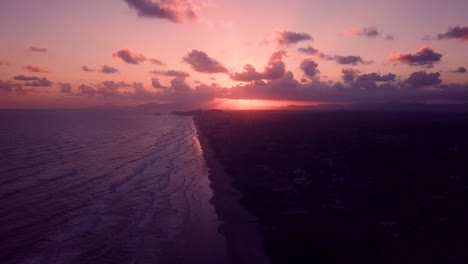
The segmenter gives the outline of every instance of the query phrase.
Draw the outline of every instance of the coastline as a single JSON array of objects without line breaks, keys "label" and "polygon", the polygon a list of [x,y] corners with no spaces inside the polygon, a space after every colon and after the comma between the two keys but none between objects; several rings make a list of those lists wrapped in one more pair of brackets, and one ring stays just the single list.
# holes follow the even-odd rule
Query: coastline
[{"label": "coastline", "polygon": [[213,192],[213,198],[209,201],[214,205],[217,216],[222,223],[218,231],[225,237],[226,241],[229,258],[232,263],[256,263],[258,264],[269,263],[268,257],[266,256],[261,237],[259,233],[259,225],[256,217],[252,215],[240,205],[239,201],[242,197],[242,194],[234,188],[232,177],[226,173],[223,165],[219,162],[213,149],[210,144],[209,140],[200,127],[196,116],[192,116],[196,128],[199,141],[202,148],[203,154],[209,173],[210,186]]}]

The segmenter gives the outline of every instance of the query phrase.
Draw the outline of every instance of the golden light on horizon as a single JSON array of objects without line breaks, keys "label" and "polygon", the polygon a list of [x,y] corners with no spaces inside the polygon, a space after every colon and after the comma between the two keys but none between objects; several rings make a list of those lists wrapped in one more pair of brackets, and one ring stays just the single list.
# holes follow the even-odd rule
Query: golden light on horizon
[{"label": "golden light on horizon", "polygon": [[297,106],[316,106],[320,104],[316,102],[289,101],[281,100],[268,100],[246,99],[214,99],[210,105],[213,108],[228,110],[270,110],[288,106],[292,105]]}]

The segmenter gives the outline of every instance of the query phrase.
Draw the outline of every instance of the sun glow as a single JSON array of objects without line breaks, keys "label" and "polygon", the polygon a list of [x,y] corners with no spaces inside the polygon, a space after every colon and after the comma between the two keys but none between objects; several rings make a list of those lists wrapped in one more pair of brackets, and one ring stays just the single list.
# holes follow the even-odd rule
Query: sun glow
[{"label": "sun glow", "polygon": [[258,100],[236,99],[216,99],[211,102],[210,107],[215,108],[229,110],[268,110],[275,109],[292,105],[299,106],[315,106],[319,104],[312,102],[293,101],[273,100]]}]

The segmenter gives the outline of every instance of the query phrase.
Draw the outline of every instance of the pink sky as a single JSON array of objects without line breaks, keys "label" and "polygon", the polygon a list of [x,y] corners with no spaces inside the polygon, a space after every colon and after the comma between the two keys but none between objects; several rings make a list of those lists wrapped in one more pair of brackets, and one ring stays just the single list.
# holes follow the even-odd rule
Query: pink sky
[{"label": "pink sky", "polygon": [[468,28],[468,1],[456,0],[441,1],[431,0],[401,1],[366,0],[262,1],[108,0],[65,1],[61,0],[17,0],[0,2],[0,108],[25,108],[84,107],[108,103],[120,105],[132,105],[149,102],[172,102],[196,106],[228,99],[251,99],[257,101],[238,103],[237,105],[265,104],[257,100],[297,102],[349,103],[403,101],[408,102],[468,102]]}]

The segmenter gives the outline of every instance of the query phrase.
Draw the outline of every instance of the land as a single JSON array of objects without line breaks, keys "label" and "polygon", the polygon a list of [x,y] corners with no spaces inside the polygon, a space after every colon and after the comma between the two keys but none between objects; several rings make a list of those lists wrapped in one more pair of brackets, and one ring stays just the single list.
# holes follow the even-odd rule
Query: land
[{"label": "land", "polygon": [[[241,193],[240,204],[257,219],[259,232],[267,255],[272,263],[468,263],[468,217],[466,206],[468,199],[468,115],[461,113],[425,113],[318,111],[196,111],[187,114],[194,115],[202,140],[203,148],[209,147],[213,154],[206,157],[209,168],[215,161],[221,164],[236,189]],[[222,202],[223,190],[218,187],[227,179],[218,177],[215,171],[210,175],[215,196],[213,200],[221,219],[236,217],[225,212]],[[239,236],[224,232],[229,240],[239,243]]]}]

